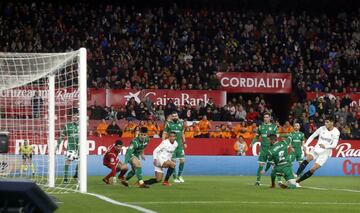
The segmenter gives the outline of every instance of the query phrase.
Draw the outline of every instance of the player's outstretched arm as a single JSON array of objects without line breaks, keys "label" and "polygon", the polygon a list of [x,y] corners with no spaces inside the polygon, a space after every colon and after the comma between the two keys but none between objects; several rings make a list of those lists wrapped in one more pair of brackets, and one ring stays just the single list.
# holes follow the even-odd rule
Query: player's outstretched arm
[{"label": "player's outstretched arm", "polygon": [[310,144],[320,133],[322,127],[321,127],[317,129],[307,140],[305,144],[306,147],[310,145]]}]

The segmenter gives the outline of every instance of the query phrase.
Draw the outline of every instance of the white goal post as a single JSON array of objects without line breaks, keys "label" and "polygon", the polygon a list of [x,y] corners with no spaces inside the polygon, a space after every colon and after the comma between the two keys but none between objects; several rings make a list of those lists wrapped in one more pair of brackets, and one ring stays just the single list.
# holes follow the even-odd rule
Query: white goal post
[{"label": "white goal post", "polygon": [[82,48],[75,51],[63,53],[0,53],[0,136],[5,139],[0,147],[0,178],[26,178],[34,181],[48,192],[58,193],[74,191],[87,192],[87,156],[88,152],[87,135],[87,68],[86,49]]}]

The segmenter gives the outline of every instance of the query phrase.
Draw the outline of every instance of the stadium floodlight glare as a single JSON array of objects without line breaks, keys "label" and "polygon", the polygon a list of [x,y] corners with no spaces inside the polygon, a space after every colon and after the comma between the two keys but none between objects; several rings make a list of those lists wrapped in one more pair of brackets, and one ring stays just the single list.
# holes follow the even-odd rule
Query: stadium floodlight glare
[{"label": "stadium floodlight glare", "polygon": [[[24,178],[33,180],[46,191],[58,193],[72,191],[87,192],[87,186],[87,138],[87,116],[86,112],[87,98],[86,85],[87,79],[86,49],[82,48],[78,50],[64,53],[0,53],[0,132],[7,132],[7,141],[3,140],[2,147],[7,146],[7,153],[0,153],[0,178]],[[19,149],[27,140],[32,147],[32,163],[34,167],[34,174],[28,166],[30,157],[21,155]],[[66,150],[72,137],[78,142],[76,153],[72,153],[72,161],[68,161],[69,166],[65,167]],[[69,123],[76,127],[74,131],[65,133],[64,129]],[[74,177],[78,164],[79,168],[78,178]],[[68,174],[68,179],[64,180],[64,174]],[[74,120],[75,115],[78,119]]]}]

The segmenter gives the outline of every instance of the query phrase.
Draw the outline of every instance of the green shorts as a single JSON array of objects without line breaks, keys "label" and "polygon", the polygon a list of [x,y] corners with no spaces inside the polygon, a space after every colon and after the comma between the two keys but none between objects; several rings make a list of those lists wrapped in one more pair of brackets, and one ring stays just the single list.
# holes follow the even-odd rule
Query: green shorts
[{"label": "green shorts", "polygon": [[260,152],[258,158],[258,162],[261,163],[266,163],[267,161],[267,153],[266,155],[267,151],[268,150],[260,150]]},{"label": "green shorts", "polygon": [[279,165],[281,166],[276,166],[273,170],[272,172],[275,172],[277,176],[284,176],[285,180],[287,181],[291,179],[295,179],[295,177],[293,173],[292,169],[290,165],[285,165],[283,166]]},{"label": "green shorts", "polygon": [[182,144],[178,146],[175,150],[173,154],[172,159],[184,158],[185,156],[185,154]]},{"label": "green shorts", "polygon": [[295,148],[295,152],[293,151],[292,150],[290,154],[291,160],[292,162],[296,160],[296,161],[301,162],[299,161],[303,161],[303,157],[301,148]]},{"label": "green shorts", "polygon": [[136,157],[139,161],[140,159],[140,154],[133,154],[129,155],[125,155],[125,159],[124,163],[126,164],[130,163],[130,160],[134,157]]}]

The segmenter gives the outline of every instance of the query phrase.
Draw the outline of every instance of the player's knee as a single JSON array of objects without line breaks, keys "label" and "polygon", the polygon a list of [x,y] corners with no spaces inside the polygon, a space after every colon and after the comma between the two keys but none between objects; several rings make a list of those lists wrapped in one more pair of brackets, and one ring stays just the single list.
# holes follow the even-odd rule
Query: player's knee
[{"label": "player's knee", "polygon": [[169,164],[169,167],[174,169],[176,167],[176,163],[172,162]]},{"label": "player's knee", "polygon": [[185,161],[185,159],[181,158],[179,162],[182,163],[186,162]]},{"label": "player's knee", "polygon": [[261,166],[265,166],[265,163],[264,162],[260,162],[259,165]]},{"label": "player's knee", "polygon": [[127,171],[128,169],[127,165],[124,164],[120,166],[120,169],[123,171]]},{"label": "player's knee", "polygon": [[313,156],[311,155],[307,155],[306,159],[309,163],[312,159],[313,161]]}]

